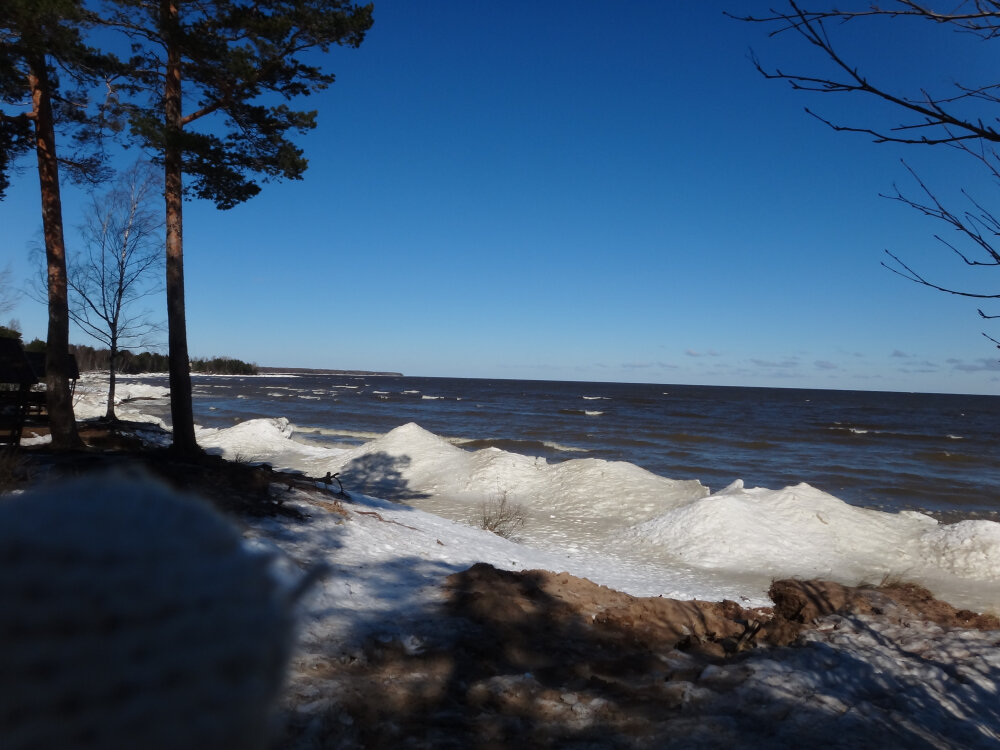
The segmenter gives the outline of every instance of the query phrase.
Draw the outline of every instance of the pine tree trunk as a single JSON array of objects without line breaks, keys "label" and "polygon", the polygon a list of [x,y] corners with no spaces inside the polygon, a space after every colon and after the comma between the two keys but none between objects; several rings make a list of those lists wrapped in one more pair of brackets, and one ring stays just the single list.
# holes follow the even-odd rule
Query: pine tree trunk
[{"label": "pine tree trunk", "polygon": [[48,73],[43,57],[31,61],[29,80],[32,96],[37,158],[47,265],[48,309],[49,313],[46,354],[46,371],[47,405],[53,449],[75,449],[83,446],[77,430],[69,383],[69,325],[67,275],[58,168],[56,156],[54,124],[50,96]]},{"label": "pine tree trunk", "polygon": [[180,53],[171,41],[171,30],[177,27],[178,0],[161,0],[161,26],[167,37],[167,59],[164,107],[166,134],[164,153],[165,175],[164,191],[166,204],[166,283],[171,411],[174,450],[183,454],[195,453],[199,450],[194,435],[193,409],[189,359],[187,344],[184,290],[182,226],[182,159],[180,138],[182,126],[181,117],[181,76]]}]

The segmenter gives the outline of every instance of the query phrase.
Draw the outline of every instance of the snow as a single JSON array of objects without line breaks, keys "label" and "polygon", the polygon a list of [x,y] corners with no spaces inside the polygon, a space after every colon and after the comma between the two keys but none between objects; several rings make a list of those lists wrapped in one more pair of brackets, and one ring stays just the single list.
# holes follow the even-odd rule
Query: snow
[{"label": "snow", "polygon": [[[503,498],[522,507],[528,520],[519,540],[527,546],[566,555],[563,569],[633,594],[764,601],[770,581],[777,577],[821,577],[851,585],[896,577],[920,583],[955,605],[983,611],[1000,612],[1000,523],[970,520],[948,526],[917,512],[890,513],[854,507],[805,483],[780,489],[747,488],[739,481],[713,495],[698,482],[673,480],[654,475],[632,464],[589,458],[554,463],[493,448],[468,452],[414,424],[404,425],[353,449],[329,449],[296,441],[294,426],[281,418],[250,420],[227,429],[199,431],[199,442],[231,457],[240,454],[315,476],[338,472],[346,487],[407,502],[411,506],[458,522],[474,520],[483,504]],[[585,567],[598,554],[602,562],[597,572]]]},{"label": "snow", "polygon": [[[155,399],[166,399],[169,395],[169,388],[120,378],[116,380],[115,399],[116,413],[119,418],[124,420],[155,423],[163,427],[162,420],[143,413],[138,402]],[[77,383],[74,393],[74,411],[77,419],[84,420],[103,417],[106,412],[108,383],[105,375],[85,372]]]},{"label": "snow", "polygon": [[[375,634],[420,649],[407,624],[440,601],[443,578],[481,561],[501,568],[564,571],[634,595],[737,601],[746,606],[768,605],[767,586],[777,576],[823,577],[851,584],[893,576],[920,583],[953,605],[1000,613],[1000,523],[968,520],[946,526],[918,512],[889,513],[857,508],[805,484],[778,489],[746,488],[740,481],[712,495],[698,482],[670,480],[626,463],[587,458],[556,463],[491,448],[469,452],[411,423],[352,449],[333,449],[309,443],[286,419],[253,419],[225,429],[197,429],[199,444],[229,457],[260,461],[316,478],[339,472],[351,498],[340,507],[319,481],[316,493],[294,488],[285,494],[285,504],[302,511],[303,519],[249,519],[243,534],[250,549],[275,555],[292,581],[321,566],[329,570],[302,605],[300,671],[335,647],[341,651]],[[977,748],[998,741],[997,689],[1000,673],[996,634],[963,631],[945,634],[927,624],[867,622],[863,618],[833,619],[802,648],[778,661],[765,656],[717,669],[723,683],[728,669],[742,670],[738,688],[725,692],[725,700],[757,705],[786,705],[789,695],[810,709],[800,716],[851,714],[843,721],[891,721],[904,728],[920,710],[920,721],[935,727],[980,712],[956,744]],[[518,543],[481,530],[469,523],[484,502],[502,497],[522,506],[528,521]],[[99,381],[87,381],[77,389],[79,413],[103,415]],[[130,418],[142,418],[134,398],[161,398],[162,390],[121,385],[119,391]],[[791,743],[798,731],[794,714],[775,731]],[[379,491],[406,502],[377,498]]]},{"label": "snow", "polygon": [[[467,451],[411,422],[350,449],[314,444],[284,417],[248,420],[228,428],[197,428],[196,437],[203,447],[231,459],[262,462],[317,478],[336,472],[353,497],[362,493],[398,502],[370,501],[384,517],[425,530],[383,543],[363,537],[351,542],[353,556],[369,557],[384,548],[386,554],[366,564],[384,566],[403,556],[427,561],[416,569],[441,572],[482,560],[503,567],[558,568],[634,594],[766,603],[766,590],[774,577],[822,577],[848,584],[898,578],[919,582],[950,603],[979,611],[1000,612],[1000,523],[978,520],[945,525],[917,512],[890,513],[855,507],[806,484],[777,489],[747,488],[740,480],[713,495],[697,481],[681,481],[657,476],[630,463],[584,458],[555,463],[494,448]],[[527,520],[516,544],[469,527],[486,503],[502,500],[520,507]],[[166,397],[166,389],[123,377],[117,385],[118,411],[130,419],[156,421],[141,414],[142,399]],[[321,531],[314,523],[308,536],[328,535],[329,555],[313,547],[319,559],[338,555],[335,539],[342,542],[372,525],[382,535],[404,528],[358,516],[349,527]],[[81,417],[103,414],[107,379],[87,375],[78,386],[76,408]],[[354,590],[364,591],[363,575]],[[456,553],[457,541],[469,548]],[[406,588],[421,587],[408,578]]]}]

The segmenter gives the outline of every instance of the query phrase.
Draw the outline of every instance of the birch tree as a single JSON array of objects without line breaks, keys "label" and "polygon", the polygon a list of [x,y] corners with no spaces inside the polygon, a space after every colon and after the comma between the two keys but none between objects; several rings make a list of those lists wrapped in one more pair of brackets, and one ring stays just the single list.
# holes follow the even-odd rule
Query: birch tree
[{"label": "birch tree", "polygon": [[150,336],[160,329],[148,310],[136,309],[140,301],[162,289],[161,278],[157,272],[163,265],[162,212],[153,207],[153,200],[162,194],[161,181],[148,163],[138,162],[122,174],[110,190],[92,196],[81,230],[84,251],[68,265],[68,282],[70,290],[69,314],[74,322],[86,333],[109,349],[109,380],[106,419],[115,421],[116,374],[122,349],[151,345]]}]

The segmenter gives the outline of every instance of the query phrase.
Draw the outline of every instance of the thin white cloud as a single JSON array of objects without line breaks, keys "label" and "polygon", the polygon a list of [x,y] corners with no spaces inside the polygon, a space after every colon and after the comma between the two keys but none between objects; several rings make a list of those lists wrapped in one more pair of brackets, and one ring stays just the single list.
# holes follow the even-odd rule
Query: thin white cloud
[{"label": "thin white cloud", "polygon": [[761,368],[776,369],[787,369],[799,367],[800,363],[791,359],[780,361],[763,360],[754,358],[749,361],[756,366]]},{"label": "thin white cloud", "polygon": [[1000,361],[985,358],[981,358],[972,362],[957,361],[951,369],[964,372],[1000,372]]}]

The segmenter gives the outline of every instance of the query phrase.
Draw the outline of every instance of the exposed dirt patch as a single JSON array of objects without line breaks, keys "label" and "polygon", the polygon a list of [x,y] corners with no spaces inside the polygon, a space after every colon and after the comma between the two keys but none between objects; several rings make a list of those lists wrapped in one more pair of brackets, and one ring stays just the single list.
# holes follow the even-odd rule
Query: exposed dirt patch
[{"label": "exposed dirt patch", "polygon": [[205,453],[188,456],[178,454],[169,447],[151,447],[138,436],[141,431],[155,431],[160,428],[144,423],[106,422],[79,423],[78,430],[86,446],[83,450],[54,451],[46,446],[22,447],[16,450],[18,477],[8,483],[7,489],[104,470],[144,471],[178,490],[201,495],[224,512],[237,516],[298,515],[283,504],[283,490],[289,487],[312,483],[308,478],[273,471],[269,466],[237,463]]},{"label": "exposed dirt patch", "polygon": [[412,635],[403,641],[368,641],[360,649],[296,673],[286,697],[286,733],[277,747],[439,747],[488,748],[541,747],[656,747],[727,746],[724,729],[730,720],[716,715],[721,697],[738,688],[751,672],[745,659],[766,652],[779,660],[790,650],[770,647],[790,644],[817,619],[832,613],[932,619],[945,627],[1000,628],[996,619],[962,613],[909,584],[885,588],[854,588],[816,581],[777,581],[771,591],[780,605],[772,609],[745,609],[733,602],[707,602],[633,597],[567,574],[542,571],[508,572],[481,564],[447,578],[445,607],[439,618],[412,624]]},{"label": "exposed dirt patch", "polygon": [[[937,637],[919,625],[931,621],[941,628],[1000,630],[998,618],[953,608],[918,586],[903,583],[880,587],[849,587],[823,581],[776,581],[770,591],[775,608],[746,609],[733,602],[705,602],[633,597],[567,574],[542,571],[509,572],[480,564],[446,579],[444,605],[420,621],[405,623],[406,637],[383,641],[373,637],[360,644],[323,644],[330,650],[299,659],[282,700],[282,731],[275,748],[504,748],[727,747],[820,746],[839,726],[867,738],[869,715],[824,694],[795,693],[783,704],[750,688],[762,655],[780,667],[771,671],[781,686],[803,635],[816,626],[837,629],[830,621],[856,615],[899,624],[929,642]],[[317,479],[273,472],[268,467],[230,463],[217,456],[180,457],[167,449],[141,447],[132,433],[108,424],[82,428],[89,450],[59,453],[40,448],[19,450],[11,476],[26,483],[99,470],[141,468],[180,489],[196,491],[235,516],[289,514],[281,499],[289,486],[314,487]],[[829,714],[814,710],[821,700],[835,701],[835,715],[860,717],[861,724],[816,725]],[[872,746],[912,746],[923,727],[885,742],[872,736]],[[800,727],[779,742],[769,733],[798,717]],[[951,668],[955,684],[973,684],[978,672]],[[899,658],[923,658],[920,669],[936,669],[934,660],[903,649]],[[349,512],[327,495],[313,502],[340,513]],[[969,716],[995,703],[995,690],[982,705],[970,704]],[[882,732],[894,732],[897,715],[887,712]],[[854,685],[862,663],[842,679]],[[802,710],[805,698],[814,699],[811,712]],[[880,711],[881,692],[869,703]]]},{"label": "exposed dirt patch", "polygon": [[945,628],[971,628],[985,630],[1000,630],[1000,619],[993,615],[976,613],[968,610],[960,610],[935,598],[927,589],[912,583],[892,583],[882,586],[851,587],[827,581],[803,581],[788,579],[774,582],[768,593],[774,603],[774,624],[768,626],[768,631],[773,631],[772,642],[789,642],[801,628],[826,615],[837,614],[883,615],[898,618],[907,616],[933,622]]}]

